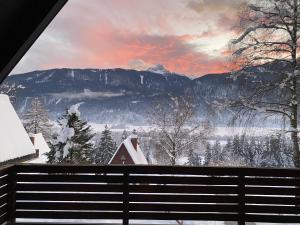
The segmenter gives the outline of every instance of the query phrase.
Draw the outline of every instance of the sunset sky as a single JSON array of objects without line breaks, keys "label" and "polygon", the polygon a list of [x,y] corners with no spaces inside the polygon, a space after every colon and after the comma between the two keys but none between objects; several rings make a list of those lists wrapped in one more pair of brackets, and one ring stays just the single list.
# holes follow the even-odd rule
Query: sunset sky
[{"label": "sunset sky", "polygon": [[228,52],[228,42],[236,36],[235,28],[238,23],[237,14],[239,6],[242,0],[70,0],[24,57],[12,73],[21,73],[35,70],[66,67],[75,68],[129,68],[142,70],[157,64],[161,64],[171,71],[192,76],[199,76],[209,73],[223,72],[227,70]]}]

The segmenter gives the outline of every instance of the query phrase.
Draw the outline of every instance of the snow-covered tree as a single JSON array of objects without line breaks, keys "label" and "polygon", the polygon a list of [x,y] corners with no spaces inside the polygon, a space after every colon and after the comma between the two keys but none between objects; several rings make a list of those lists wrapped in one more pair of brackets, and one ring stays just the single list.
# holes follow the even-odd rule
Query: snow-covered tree
[{"label": "snow-covered tree", "polygon": [[93,153],[94,161],[97,164],[104,165],[108,164],[116,150],[117,146],[116,147],[116,143],[113,139],[111,135],[111,132],[107,125],[106,124],[104,131],[102,131],[100,140],[96,145],[94,149],[94,155]]},{"label": "snow-covered tree", "polygon": [[193,149],[189,149],[188,154],[188,160],[186,164],[190,166],[201,166],[202,164],[202,160],[199,154],[194,151]]},{"label": "snow-covered tree", "polygon": [[211,163],[212,157],[212,153],[211,144],[208,142],[205,149],[204,160],[204,165],[209,165]]},{"label": "snow-covered tree", "polygon": [[170,165],[176,165],[178,158],[185,154],[189,150],[194,148],[200,141],[205,142],[205,141],[210,133],[211,128],[208,122],[200,121],[197,119],[195,106],[191,97],[187,96],[170,96],[171,100],[170,104],[165,105],[159,104],[161,103],[156,104],[153,110],[150,114],[150,121],[153,125],[155,129],[153,139],[156,141],[158,149],[165,152],[168,156]]},{"label": "snow-covered tree", "polygon": [[51,151],[47,155],[48,159],[48,163],[53,164],[73,164],[92,163],[92,155],[93,145],[91,141],[94,135],[94,134],[89,124],[81,118],[81,114],[78,108],[79,108],[80,104],[76,104],[71,106],[63,115],[58,121],[60,128],[59,133],[55,135],[53,140],[50,143],[50,147]]},{"label": "snow-covered tree", "polygon": [[291,147],[291,140],[287,138],[281,134],[274,134],[262,137],[249,136],[245,134],[240,135],[235,135],[232,139],[228,139],[226,145],[221,147],[217,140],[211,149],[211,156],[209,161],[206,160],[206,165],[239,166],[264,167],[291,167],[293,164],[292,160]]},{"label": "snow-covered tree", "polygon": [[51,136],[51,131],[52,125],[48,116],[48,111],[40,100],[39,98],[34,98],[31,103],[31,107],[28,110],[23,116],[23,122],[24,126],[28,133],[34,133],[32,134],[42,133],[46,140],[49,140]]},{"label": "snow-covered tree", "polygon": [[217,165],[221,162],[223,161],[223,154],[221,145],[219,140],[215,140],[217,141],[212,145],[211,150],[211,162],[213,165]]},{"label": "snow-covered tree", "polygon": [[[298,84],[300,73],[298,62],[299,43],[300,33],[300,0],[253,0],[245,7],[241,14],[240,27],[242,32],[240,36],[232,42],[236,61],[235,63],[240,63],[243,69],[237,73],[233,73],[233,77],[241,75],[248,76],[256,76],[255,71],[249,67],[256,66],[256,69],[261,70],[266,74],[272,74],[274,79],[263,80],[261,84],[254,85],[252,94],[245,96],[241,96],[239,101],[229,103],[234,107],[239,108],[237,117],[245,117],[247,114],[252,118],[257,115],[275,116],[287,119],[290,127],[286,132],[290,132],[293,145],[293,158],[295,167],[300,167],[300,155],[298,133],[299,115],[298,110],[299,100],[298,93],[299,89]],[[272,98],[269,96],[276,96]]]},{"label": "snow-covered tree", "polygon": [[6,81],[3,81],[0,85],[0,94],[4,94],[8,95],[11,101],[14,102],[14,101],[16,97],[16,92],[19,90],[25,88],[21,85],[19,85],[15,83],[11,83]]}]

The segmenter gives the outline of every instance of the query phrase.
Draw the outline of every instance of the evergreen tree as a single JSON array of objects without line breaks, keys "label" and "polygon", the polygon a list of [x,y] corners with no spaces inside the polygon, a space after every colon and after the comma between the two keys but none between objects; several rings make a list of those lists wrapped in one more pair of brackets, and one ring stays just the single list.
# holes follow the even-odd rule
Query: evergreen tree
[{"label": "evergreen tree", "polygon": [[188,152],[188,160],[187,165],[192,166],[200,166],[201,164],[201,156],[200,158],[199,154],[195,153],[193,149],[190,149]]},{"label": "evergreen tree", "polygon": [[241,151],[240,139],[238,135],[235,135],[232,142],[232,151],[234,155],[239,155]]},{"label": "evergreen tree", "polygon": [[223,154],[223,158],[225,162],[229,162],[233,160],[233,155],[232,151],[233,145],[232,140],[229,138],[228,138],[226,143],[224,147],[223,148],[222,152]]},{"label": "evergreen tree", "polygon": [[204,161],[204,165],[209,165],[211,163],[212,157],[212,151],[210,143],[208,142],[206,146],[205,153]]},{"label": "evergreen tree", "polygon": [[223,161],[223,158],[221,145],[219,141],[220,140],[216,140],[216,141],[212,147],[212,160],[213,164],[217,165],[218,164]]},{"label": "evergreen tree", "polygon": [[51,124],[48,116],[48,112],[44,105],[40,100],[39,98],[34,98],[31,103],[31,107],[28,110],[23,117],[24,125],[24,126],[28,133],[32,133],[36,134],[38,133],[42,133],[46,140],[49,140],[51,136],[51,130],[52,124]]},{"label": "evergreen tree", "polygon": [[50,143],[50,147],[51,151],[47,154],[48,158],[48,163],[52,164],[53,163],[79,164],[82,163],[92,163],[92,152],[93,146],[90,140],[95,136],[91,128],[86,121],[82,120],[78,108],[80,104],[72,105],[69,110],[66,110],[65,114],[57,121],[60,126],[60,131],[54,138]]},{"label": "evergreen tree", "polygon": [[102,132],[100,141],[98,145],[94,150],[94,162],[97,164],[104,165],[108,164],[116,150],[117,147],[111,135],[111,131],[109,129],[107,125],[106,124],[104,131]]}]

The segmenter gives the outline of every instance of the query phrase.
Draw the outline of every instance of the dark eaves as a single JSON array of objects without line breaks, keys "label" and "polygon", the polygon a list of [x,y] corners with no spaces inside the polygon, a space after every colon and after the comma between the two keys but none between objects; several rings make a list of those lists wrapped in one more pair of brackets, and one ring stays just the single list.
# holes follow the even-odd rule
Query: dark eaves
[{"label": "dark eaves", "polygon": [[6,78],[14,67],[20,60],[27,51],[65,4],[68,0],[0,0],[0,84]]}]

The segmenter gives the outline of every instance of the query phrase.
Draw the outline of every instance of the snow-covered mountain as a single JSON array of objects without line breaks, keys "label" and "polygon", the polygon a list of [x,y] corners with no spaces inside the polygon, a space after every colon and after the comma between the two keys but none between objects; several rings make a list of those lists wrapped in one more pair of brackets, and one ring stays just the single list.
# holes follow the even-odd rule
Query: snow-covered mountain
[{"label": "snow-covered mountain", "polygon": [[[154,68],[144,71],[120,69],[55,69],[39,71],[35,71],[27,73],[9,76],[5,82],[14,83],[23,86],[17,92],[14,104],[19,115],[22,115],[30,105],[31,99],[35,97],[40,97],[44,102],[54,120],[69,106],[80,102],[82,114],[90,121],[100,123],[109,123],[120,124],[124,123],[137,124],[143,124],[147,123],[147,117],[153,105],[158,102],[165,104],[170,100],[170,95],[180,95],[185,94],[194,95],[197,99],[196,103],[198,107],[198,116],[203,117],[210,115],[209,110],[211,102],[216,99],[233,98],[237,97],[240,91],[246,91],[246,87],[250,87],[263,79],[271,76],[259,76],[263,72],[256,71],[258,75],[252,78],[244,78],[232,79],[230,74],[210,74],[195,79],[191,79],[186,76],[168,72],[163,66],[159,65]],[[227,119],[228,115],[222,113],[221,118],[215,118],[216,123],[220,123]]]},{"label": "snow-covered mountain", "polygon": [[7,78],[6,82],[20,84],[23,88],[18,90],[15,102],[15,106],[19,114],[24,113],[29,106],[33,97],[41,97],[48,108],[52,117],[56,117],[62,113],[64,109],[75,103],[82,102],[81,111],[90,120],[96,122],[135,123],[144,123],[146,115],[155,101],[165,101],[169,98],[167,94],[182,94],[193,90],[194,83],[190,78],[174,74],[167,76],[161,74],[148,71],[140,71],[120,69],[51,69],[53,70],[36,71],[23,74],[12,75]]},{"label": "snow-covered mountain", "polygon": [[167,70],[164,66],[160,64],[157,64],[147,69],[149,71],[154,73],[163,74],[168,74],[171,72]]}]

